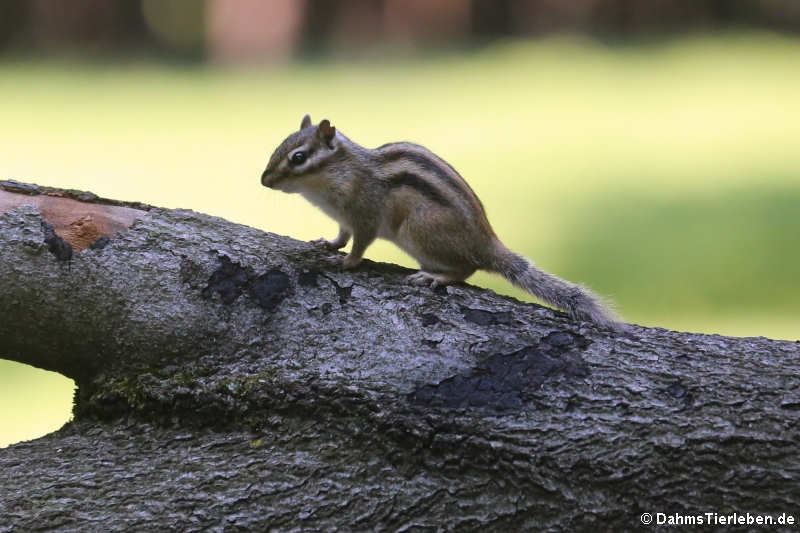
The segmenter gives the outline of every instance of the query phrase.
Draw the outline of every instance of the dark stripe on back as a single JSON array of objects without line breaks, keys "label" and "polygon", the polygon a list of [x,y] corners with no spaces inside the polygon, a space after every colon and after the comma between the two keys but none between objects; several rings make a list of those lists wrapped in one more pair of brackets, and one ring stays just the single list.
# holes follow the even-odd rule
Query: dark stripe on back
[{"label": "dark stripe on back", "polygon": [[410,172],[405,171],[398,174],[391,176],[387,181],[390,189],[406,186],[414,189],[427,198],[445,207],[452,207],[452,205],[444,195],[433,185],[419,176]]},{"label": "dark stripe on back", "polygon": [[[413,162],[421,168],[436,175],[452,189],[462,196],[470,204],[475,205],[481,210],[483,210],[483,206],[475,194],[471,190],[466,182],[460,176],[455,169],[446,162],[437,157],[426,155],[405,149],[400,149],[383,154],[384,161],[389,162],[402,159],[406,159]],[[439,164],[440,161],[445,166],[452,172],[449,172]],[[383,148],[397,143],[391,143],[379,148]]]}]

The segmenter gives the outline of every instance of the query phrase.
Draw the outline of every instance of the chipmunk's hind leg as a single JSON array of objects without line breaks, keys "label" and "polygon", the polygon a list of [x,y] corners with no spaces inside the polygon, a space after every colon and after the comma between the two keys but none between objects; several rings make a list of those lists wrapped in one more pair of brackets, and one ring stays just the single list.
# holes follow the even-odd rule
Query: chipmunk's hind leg
[{"label": "chipmunk's hind leg", "polygon": [[415,204],[402,222],[392,240],[420,263],[420,271],[411,275],[407,278],[410,283],[417,285],[428,285],[433,288],[463,281],[470,276],[481,266],[481,262],[476,260],[473,248],[480,240],[480,236],[473,235],[472,226],[452,210],[429,205],[427,209],[421,209]]},{"label": "chipmunk's hind leg", "polygon": [[463,281],[474,272],[430,272],[425,270],[421,270],[413,274],[409,275],[406,279],[413,285],[428,285],[432,288],[451,284]]}]

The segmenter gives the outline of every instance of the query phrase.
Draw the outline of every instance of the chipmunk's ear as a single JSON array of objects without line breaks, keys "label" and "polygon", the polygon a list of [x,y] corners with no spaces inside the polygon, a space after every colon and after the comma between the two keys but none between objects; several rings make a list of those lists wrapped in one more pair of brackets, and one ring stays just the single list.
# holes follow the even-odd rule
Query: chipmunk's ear
[{"label": "chipmunk's ear", "polygon": [[303,129],[307,127],[311,126],[312,122],[311,123],[311,118],[309,114],[306,114],[303,118],[301,122],[300,129]]},{"label": "chipmunk's ear", "polygon": [[329,120],[325,119],[320,122],[317,131],[317,136],[331,148],[331,143],[336,133],[335,127],[331,126]]}]

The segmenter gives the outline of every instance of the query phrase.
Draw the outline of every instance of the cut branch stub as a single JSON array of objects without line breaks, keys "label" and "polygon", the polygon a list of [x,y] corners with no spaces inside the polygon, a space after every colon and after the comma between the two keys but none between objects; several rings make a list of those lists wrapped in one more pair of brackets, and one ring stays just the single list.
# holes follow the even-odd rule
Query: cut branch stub
[{"label": "cut branch stub", "polygon": [[111,237],[117,232],[127,228],[145,213],[139,208],[134,208],[121,205],[93,203],[88,202],[101,200],[93,194],[34,186],[12,181],[0,181],[0,215],[19,205],[32,205],[38,207],[43,219],[61,241],[51,246],[62,251],[54,252],[61,257],[66,256],[66,244],[74,251],[80,251],[90,246],[103,236]]}]

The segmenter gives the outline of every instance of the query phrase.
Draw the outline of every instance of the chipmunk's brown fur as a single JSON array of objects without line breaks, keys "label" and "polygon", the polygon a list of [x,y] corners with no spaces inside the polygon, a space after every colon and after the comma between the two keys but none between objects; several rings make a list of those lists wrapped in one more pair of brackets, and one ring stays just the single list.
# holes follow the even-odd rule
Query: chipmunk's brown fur
[{"label": "chipmunk's brown fur", "polygon": [[404,142],[387,144],[372,150],[361,147],[340,133],[326,119],[314,126],[307,114],[301,122],[300,130],[289,136],[274,152],[261,179],[262,185],[287,192],[298,192],[337,221],[340,227],[338,236],[332,240],[320,239],[315,242],[330,249],[341,249],[353,237],[352,250],[341,262],[346,269],[359,265],[367,247],[377,238],[384,238],[396,244],[419,262],[422,269],[409,277],[411,283],[437,285],[462,281],[479,269],[497,272],[542,300],[566,311],[575,318],[606,325],[614,324],[614,317],[597,296],[581,286],[560,279],[533,266],[529,261],[506,248],[492,230],[481,202],[463,178],[446,162],[422,146]]}]

